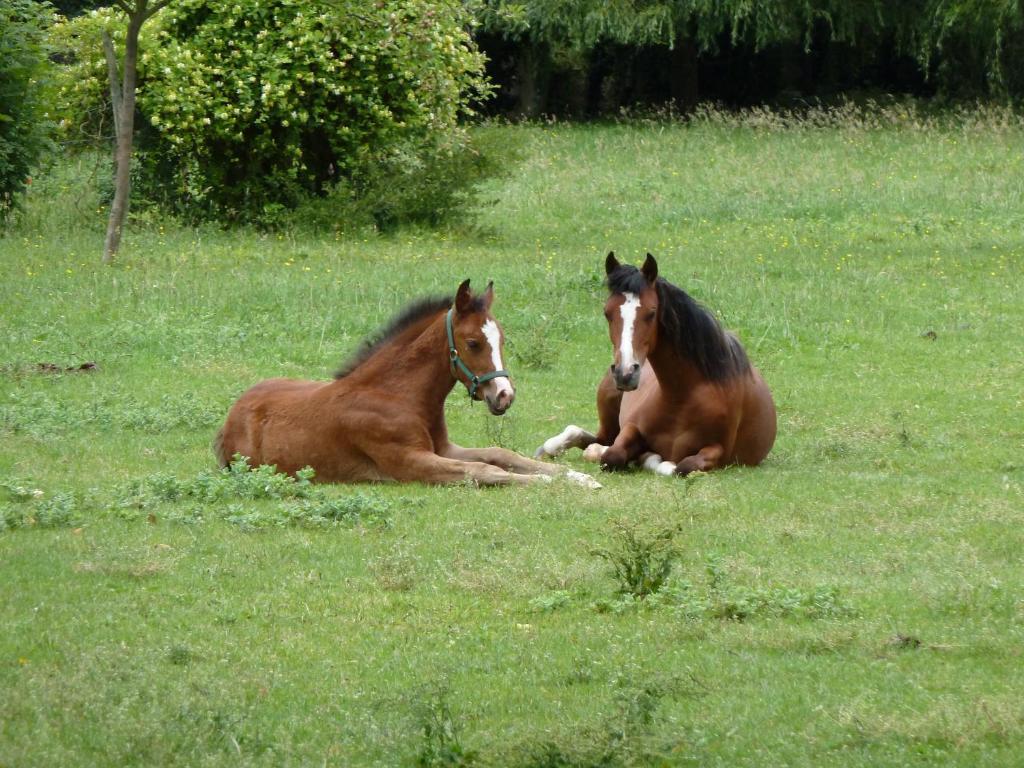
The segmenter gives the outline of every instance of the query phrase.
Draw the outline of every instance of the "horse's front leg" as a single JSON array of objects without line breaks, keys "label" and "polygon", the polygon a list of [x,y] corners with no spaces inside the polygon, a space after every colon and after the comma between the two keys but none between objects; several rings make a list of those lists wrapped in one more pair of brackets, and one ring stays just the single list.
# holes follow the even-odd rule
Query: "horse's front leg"
[{"label": "horse's front leg", "polygon": [[724,453],[724,448],[719,444],[714,444],[703,448],[695,454],[685,457],[677,463],[663,459],[660,455],[653,453],[646,453],[639,458],[640,465],[646,470],[662,476],[678,475],[685,476],[695,471],[708,471],[719,468],[721,464],[721,458]]},{"label": "horse's front leg", "polygon": [[599,442],[598,437],[592,433],[576,425],[568,425],[562,432],[546,440],[535,452],[535,457],[556,457],[571,448],[579,448],[584,449],[594,443]]},{"label": "horse's front leg", "polygon": [[621,430],[612,445],[602,451],[600,456],[601,468],[607,471],[617,471],[625,468],[633,461],[641,456],[647,448],[646,441],[635,424],[627,424]]},{"label": "horse's front leg", "polygon": [[449,443],[446,448],[439,450],[439,454],[448,458],[465,461],[479,461],[499,467],[513,473],[531,475],[543,475],[547,476],[564,475],[572,481],[589,488],[601,488],[600,484],[587,474],[530,459],[514,452],[498,447],[491,447],[478,449],[462,447]]},{"label": "horse's front leg", "polygon": [[523,485],[538,482],[550,482],[550,478],[545,475],[516,473],[482,461],[457,459],[422,450],[410,451],[393,451],[387,457],[380,455],[374,457],[376,464],[388,475],[399,481],[416,481],[434,484],[454,483],[468,480],[480,486],[518,484]]},{"label": "horse's front leg", "polygon": [[695,454],[685,457],[676,464],[675,474],[683,476],[695,471],[709,471],[719,468],[724,451],[724,447],[720,444],[712,444],[702,448]]},{"label": "horse's front leg", "polygon": [[535,458],[556,456],[571,448],[578,448],[586,450],[584,458],[596,462],[600,455],[600,449],[610,445],[616,438],[619,432],[619,412],[621,404],[622,392],[618,390],[610,374],[606,374],[599,385],[597,395],[597,406],[599,418],[599,427],[597,435],[575,425],[569,425],[560,433],[548,439],[535,452]]}]

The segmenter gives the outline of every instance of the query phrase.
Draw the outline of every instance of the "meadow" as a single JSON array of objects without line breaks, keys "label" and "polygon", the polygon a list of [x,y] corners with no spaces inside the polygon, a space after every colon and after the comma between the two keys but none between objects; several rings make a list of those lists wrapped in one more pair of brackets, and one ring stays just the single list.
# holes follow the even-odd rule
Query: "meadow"
[{"label": "meadow", "polygon": [[[766,113],[615,124],[480,127],[521,148],[521,161],[489,186],[471,221],[443,232],[269,232],[184,227],[141,213],[114,267],[100,265],[104,218],[88,160],[72,160],[35,180],[22,222],[0,244],[0,765],[469,765],[524,766],[709,765],[745,766],[1015,765],[1024,747],[1024,393],[1024,123],[1012,114],[982,110],[929,119],[894,106],[881,113],[820,113],[797,121]],[[234,398],[259,379],[275,376],[326,378],[360,341],[413,298],[493,279],[518,401],[499,419],[455,389],[446,406],[451,434],[462,445],[500,444],[527,453],[569,423],[595,427],[594,390],[611,357],[602,311],[604,254],[635,263],[653,252],[664,276],[710,307],[741,339],[773,391],[779,412],[779,439],[765,464],[676,479],[637,473],[602,475],[600,491],[558,483],[543,487],[311,486],[262,472],[218,474],[209,445]],[[622,590],[607,555],[673,565],[661,590],[642,599]],[[593,472],[576,452],[557,461]]]}]

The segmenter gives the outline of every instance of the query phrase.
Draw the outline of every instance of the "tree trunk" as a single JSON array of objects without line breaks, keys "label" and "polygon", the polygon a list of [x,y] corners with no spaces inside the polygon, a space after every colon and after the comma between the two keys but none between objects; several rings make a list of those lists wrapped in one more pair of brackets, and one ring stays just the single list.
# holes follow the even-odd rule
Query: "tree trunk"
[{"label": "tree trunk", "polygon": [[548,80],[550,73],[550,59],[545,45],[527,40],[521,44],[517,63],[517,75],[518,97],[517,111],[520,118],[534,119],[540,116],[546,108]]},{"label": "tree trunk", "polygon": [[126,40],[119,114],[115,114],[116,136],[114,195],[109,218],[103,259],[104,263],[111,263],[119,250],[123,225],[127,215],[130,195],[130,173],[134,133],[134,118],[136,95],[138,40],[140,30],[145,17],[143,13],[130,16]]},{"label": "tree trunk", "polygon": [[698,69],[698,48],[692,39],[677,39],[671,54],[672,68],[670,85],[672,98],[678,108],[685,113],[693,109],[697,104],[699,96]]}]

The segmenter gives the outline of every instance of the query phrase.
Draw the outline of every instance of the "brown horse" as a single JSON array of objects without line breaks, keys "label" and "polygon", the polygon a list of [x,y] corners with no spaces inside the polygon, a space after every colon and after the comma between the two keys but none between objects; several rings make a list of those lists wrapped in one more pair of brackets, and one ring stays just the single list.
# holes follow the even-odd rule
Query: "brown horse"
[{"label": "brown horse", "polygon": [[428,483],[471,481],[485,486],[550,480],[552,475],[564,473],[585,486],[600,487],[590,476],[533,460],[501,448],[468,449],[449,441],[443,410],[446,398],[458,380],[464,383],[472,399],[485,400],[491,413],[501,415],[512,405],[516,392],[502,364],[503,332],[489,311],[494,297],[492,284],[479,296],[471,295],[468,279],[459,288],[454,300],[446,297],[425,299],[408,306],[328,382],[281,379],[266,380],[249,389],[232,407],[214,445],[221,467],[236,453],[248,457],[252,465],[276,465],[279,471],[292,474],[308,465],[316,471],[315,479],[330,482],[389,481],[418,481]]},{"label": "brown horse", "polygon": [[771,394],[735,336],[723,330],[712,314],[680,289],[659,276],[655,259],[649,253],[641,269],[621,264],[609,253],[605,263],[610,296],[604,307],[614,351],[614,362],[599,386],[597,400],[600,425],[597,436],[572,424],[537,450],[537,456],[554,456],[571,447],[586,448],[585,457],[600,461],[604,469],[621,469],[635,460],[645,468],[663,475],[712,470],[733,463],[757,465],[768,455],[776,435],[776,413]]}]

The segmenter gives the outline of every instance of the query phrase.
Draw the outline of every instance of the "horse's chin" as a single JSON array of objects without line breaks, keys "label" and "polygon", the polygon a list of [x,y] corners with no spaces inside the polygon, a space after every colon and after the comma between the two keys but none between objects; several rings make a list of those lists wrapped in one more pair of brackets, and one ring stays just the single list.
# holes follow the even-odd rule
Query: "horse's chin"
[{"label": "horse's chin", "polygon": [[616,382],[616,386],[619,391],[625,392],[629,392],[634,391],[638,388],[639,384],[638,378],[636,381],[626,382]]},{"label": "horse's chin", "polygon": [[488,403],[488,407],[491,414],[497,416],[501,416],[505,414],[508,410],[510,406],[505,407],[500,409]]}]

